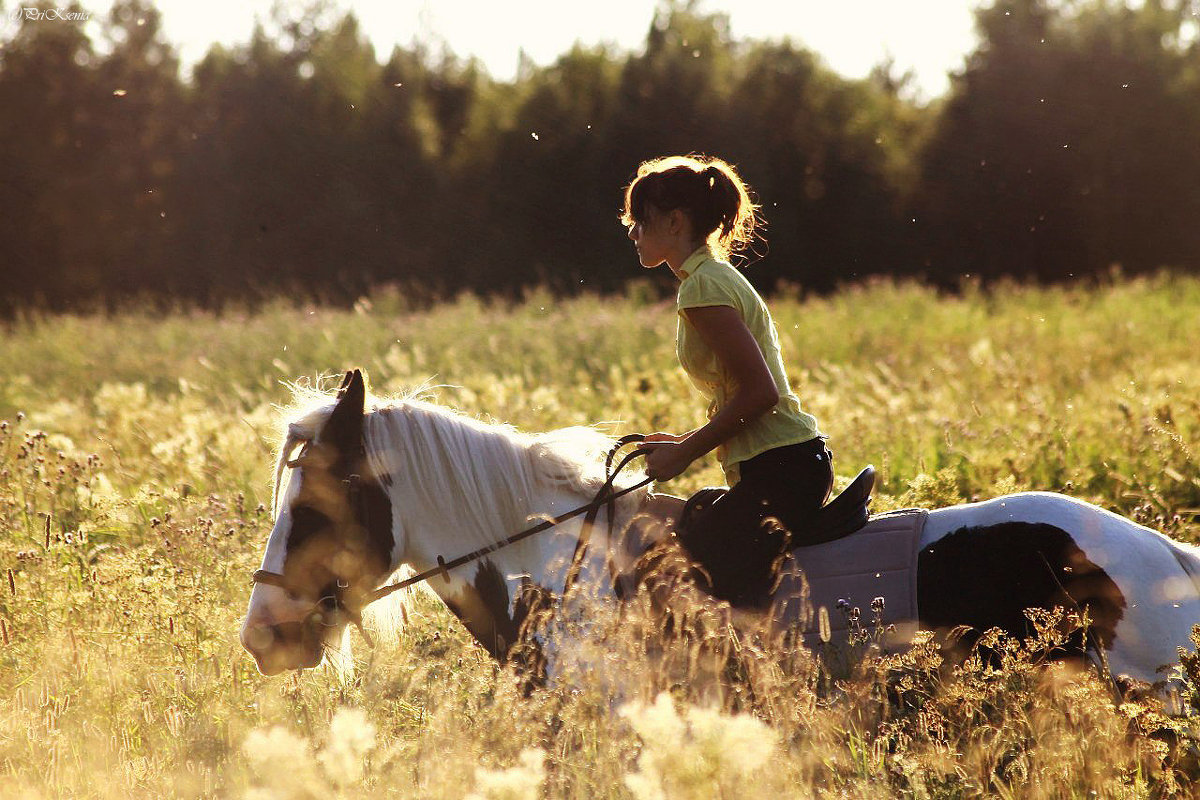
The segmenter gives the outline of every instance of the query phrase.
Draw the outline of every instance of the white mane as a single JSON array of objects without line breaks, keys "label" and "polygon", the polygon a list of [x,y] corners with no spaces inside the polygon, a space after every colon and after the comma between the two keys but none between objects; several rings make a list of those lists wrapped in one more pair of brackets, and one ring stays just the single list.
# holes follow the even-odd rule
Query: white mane
[{"label": "white mane", "polygon": [[[369,397],[369,410],[364,419],[364,437],[369,464],[376,475],[391,478],[390,495],[398,514],[409,520],[442,526],[444,530],[468,537],[467,545],[487,544],[526,527],[532,514],[539,513],[539,500],[548,494],[566,489],[589,499],[604,482],[603,458],[613,441],[592,428],[572,427],[541,434],[524,434],[509,425],[489,423],[413,397],[383,402]],[[288,425],[275,470],[275,505],[284,471],[297,446],[314,438],[334,407],[325,395],[323,404],[309,410]],[[643,476],[629,471],[617,483],[628,486]],[[639,492],[622,499],[631,506],[639,502]]]},{"label": "white mane", "polygon": [[419,518],[471,537],[471,544],[487,544],[526,527],[532,513],[545,513],[544,497],[565,489],[590,499],[604,481],[603,457],[611,441],[592,429],[576,427],[538,435],[523,434],[506,425],[489,424],[425,402],[410,400],[376,410],[366,417],[367,450],[375,468],[393,477],[392,498],[406,518]]}]

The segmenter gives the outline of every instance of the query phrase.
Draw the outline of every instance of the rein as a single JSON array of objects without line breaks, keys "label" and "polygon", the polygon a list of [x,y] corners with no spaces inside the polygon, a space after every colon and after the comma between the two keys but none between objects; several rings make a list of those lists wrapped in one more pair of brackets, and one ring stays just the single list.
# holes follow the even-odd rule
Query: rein
[{"label": "rein", "polygon": [[[363,602],[354,610],[345,604],[343,596],[351,588],[348,582],[337,579],[337,594],[318,600],[316,605],[321,606],[328,599],[333,600],[333,611],[341,610],[363,635],[368,644],[374,644],[362,627],[361,612],[369,605],[395,592],[439,576],[449,583],[449,571],[552,528],[581,515],[587,514],[567,576],[566,587],[570,586],[577,577],[590,537],[594,521],[602,507],[608,506],[610,510],[609,520],[611,525],[611,510],[616,500],[651,483],[653,479],[648,477],[634,485],[614,491],[614,482],[623,469],[635,458],[646,454],[646,448],[638,448],[629,453],[613,468],[612,464],[617,453],[629,444],[643,442],[646,437],[642,434],[630,434],[618,439],[607,455],[605,464],[606,480],[589,503],[542,522],[497,542],[447,561],[440,554],[437,558],[437,566],[405,579],[376,589],[364,595]],[[290,592],[290,585],[284,575],[260,569],[253,573],[251,582],[277,586]],[[361,476],[353,474],[345,482],[353,505],[359,505]]]},{"label": "rein", "polygon": [[[450,570],[471,562],[537,534],[546,531],[582,514],[588,514],[592,521],[601,507],[612,504],[621,497],[649,484],[653,479],[649,477],[634,485],[615,491],[613,485],[616,478],[633,458],[644,455],[645,451],[639,448],[625,456],[613,471],[609,469],[616,452],[632,442],[645,440],[643,434],[631,434],[617,441],[606,460],[606,480],[592,500],[584,505],[512,535],[500,541],[447,561],[441,556],[437,557],[438,566],[393,584],[389,584],[368,594],[364,607],[395,592],[440,575],[448,583]],[[582,531],[574,562],[578,563],[586,546],[590,525]],[[573,571],[576,575],[578,570],[573,562]]]}]

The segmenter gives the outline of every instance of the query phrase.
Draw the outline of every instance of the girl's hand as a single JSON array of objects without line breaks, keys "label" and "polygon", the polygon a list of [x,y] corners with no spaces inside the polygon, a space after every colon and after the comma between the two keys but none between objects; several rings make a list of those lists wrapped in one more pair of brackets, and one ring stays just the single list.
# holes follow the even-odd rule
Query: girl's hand
[{"label": "girl's hand", "polygon": [[677,440],[661,440],[653,442],[648,442],[648,452],[645,458],[647,475],[657,481],[667,481],[683,473],[694,459],[688,455],[687,448]]}]

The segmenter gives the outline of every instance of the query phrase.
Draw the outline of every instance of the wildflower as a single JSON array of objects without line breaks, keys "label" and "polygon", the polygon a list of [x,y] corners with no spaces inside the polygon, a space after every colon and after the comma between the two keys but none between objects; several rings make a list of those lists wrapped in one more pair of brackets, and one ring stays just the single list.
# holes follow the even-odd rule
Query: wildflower
[{"label": "wildflower", "polygon": [[507,769],[495,769],[477,768],[475,776],[477,791],[467,795],[466,800],[532,800],[541,797],[541,790],[545,777],[545,754],[536,748],[527,748],[520,753],[517,764]]},{"label": "wildflower", "polygon": [[339,785],[355,784],[363,779],[364,760],[376,744],[376,729],[360,708],[339,708],[331,721],[327,742],[317,757],[330,780]]},{"label": "wildflower", "polygon": [[247,795],[255,800],[267,800],[271,798],[304,798],[321,796],[321,789],[325,783],[316,772],[309,754],[307,741],[280,726],[252,731],[245,740],[243,749],[254,770],[260,778],[263,788]]},{"label": "wildflower", "polygon": [[652,705],[634,704],[625,707],[622,712],[643,742],[643,749],[638,758],[638,770],[625,776],[626,787],[640,800],[658,800],[673,797],[696,797],[712,795],[714,789],[732,792],[779,755],[777,737],[763,722],[749,715],[728,715],[712,709],[689,708],[682,716],[677,711],[666,692],[660,694]]}]

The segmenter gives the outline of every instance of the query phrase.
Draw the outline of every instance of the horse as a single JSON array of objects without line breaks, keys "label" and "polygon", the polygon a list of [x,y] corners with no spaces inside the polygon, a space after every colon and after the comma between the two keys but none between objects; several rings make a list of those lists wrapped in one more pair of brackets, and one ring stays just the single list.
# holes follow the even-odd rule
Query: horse
[{"label": "horse", "polygon": [[[347,371],[338,394],[290,422],[275,469],[274,522],[241,629],[240,640],[264,675],[317,666],[361,617],[365,605],[388,591],[387,579],[406,567],[429,577],[428,585],[490,655],[503,662],[512,656],[531,612],[564,593],[573,577],[588,581],[600,600],[623,596],[613,564],[613,531],[628,530],[639,515],[678,513],[675,502],[637,485],[635,476],[618,479],[622,497],[594,510],[600,535],[586,548],[587,519],[561,519],[554,529],[498,549],[497,543],[527,524],[585,507],[605,481],[602,455],[611,442],[592,428],[573,428],[532,436],[415,398],[369,404],[361,371]],[[1180,543],[1122,516],[1060,493],[1027,492],[921,512],[913,544],[914,619],[900,630],[974,631],[976,636],[995,627],[1019,637],[1030,631],[1026,609],[1072,608],[1091,621],[1079,655],[1109,669],[1113,675],[1154,684],[1165,665],[1175,664],[1200,616],[1200,548]],[[779,611],[809,601],[806,577],[785,573],[773,588],[765,614],[778,614],[781,624],[795,622]],[[460,566],[444,557],[472,549],[485,555]],[[871,572],[874,546],[859,546],[853,555]],[[824,547],[852,546],[871,530],[863,531]],[[804,563],[803,546],[793,553]]]}]

